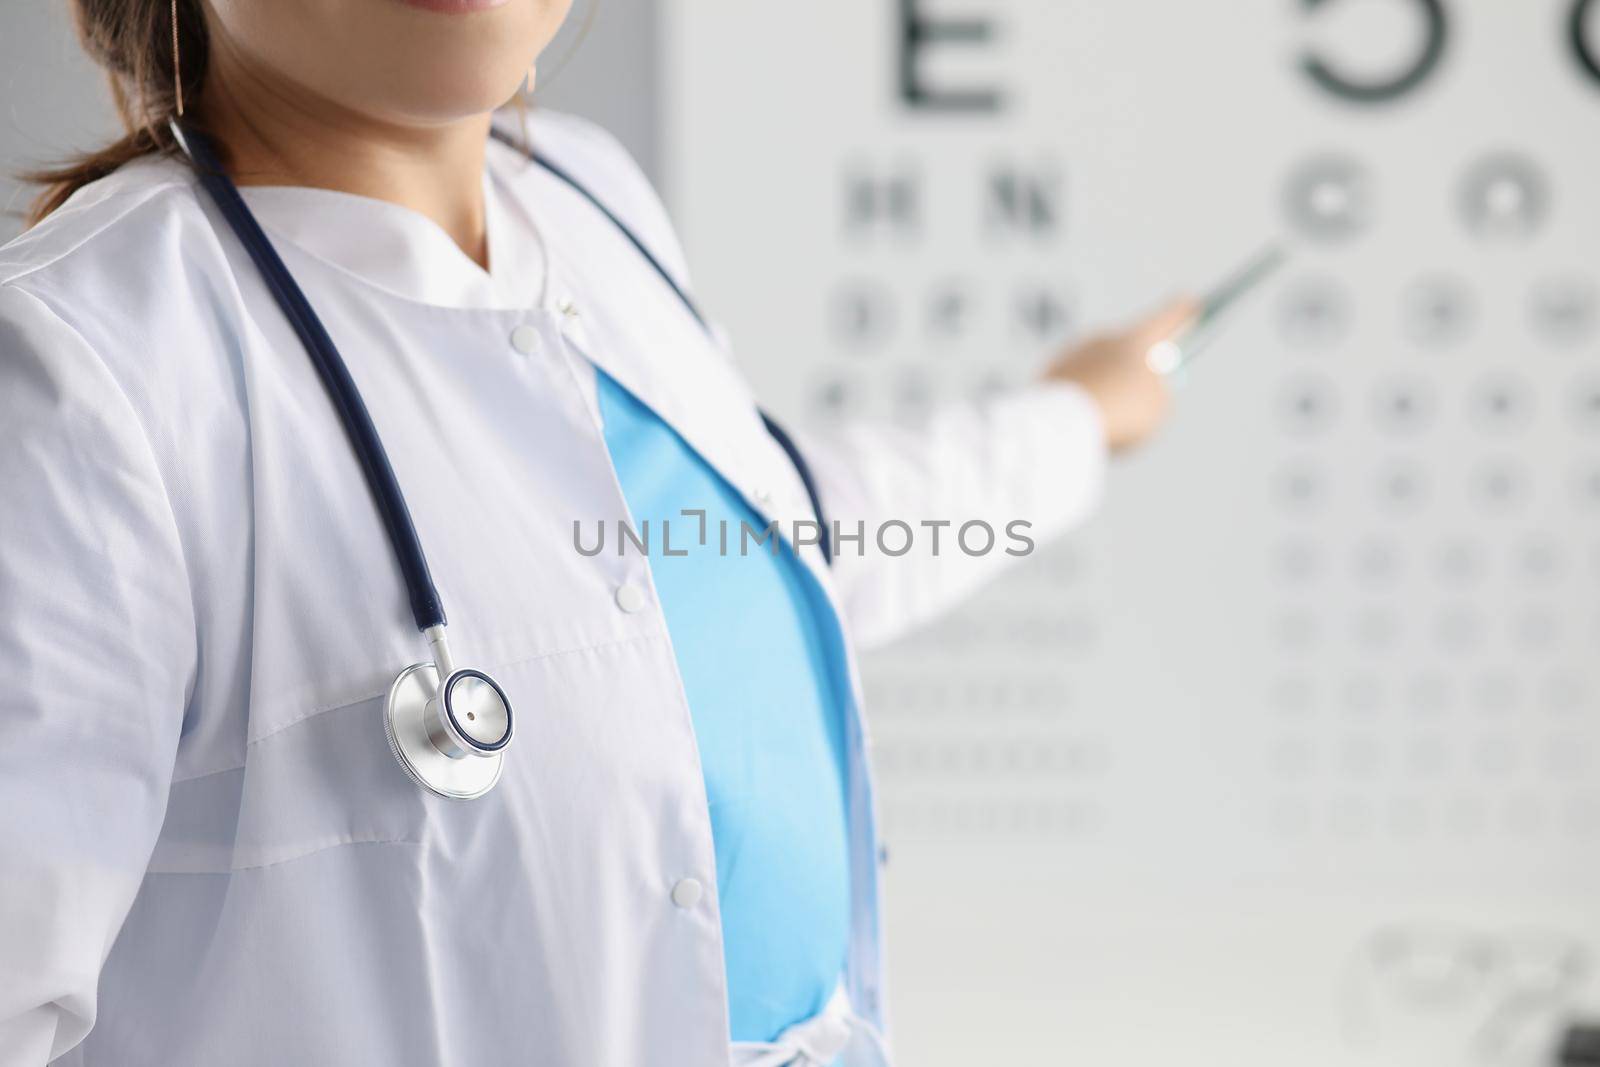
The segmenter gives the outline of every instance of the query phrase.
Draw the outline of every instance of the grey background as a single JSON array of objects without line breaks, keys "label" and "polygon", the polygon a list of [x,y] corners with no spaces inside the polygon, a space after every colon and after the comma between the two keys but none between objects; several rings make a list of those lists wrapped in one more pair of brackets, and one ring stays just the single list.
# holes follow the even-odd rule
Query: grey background
[{"label": "grey background", "polygon": [[[8,0],[0,9],[0,100],[5,105],[0,121],[0,242],[18,233],[33,189],[16,179],[19,173],[98,145],[116,135],[118,127],[104,78],[78,47],[66,0]],[[660,155],[658,101],[657,8],[655,0],[578,0],[568,24],[546,54],[538,94],[541,104],[586,115],[613,131],[634,153],[652,177],[658,173]]]}]

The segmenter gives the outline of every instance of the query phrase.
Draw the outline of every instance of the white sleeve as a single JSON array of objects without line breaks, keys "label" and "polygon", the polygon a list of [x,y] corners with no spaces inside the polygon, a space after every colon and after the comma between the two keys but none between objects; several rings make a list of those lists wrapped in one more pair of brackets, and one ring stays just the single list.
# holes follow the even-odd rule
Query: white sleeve
[{"label": "white sleeve", "polygon": [[[1104,430],[1095,403],[1078,387],[1064,383],[1040,383],[983,400],[948,404],[914,427],[869,423],[848,424],[832,432],[801,434],[801,448],[813,472],[828,522],[844,535],[835,546],[834,572],[853,637],[866,648],[891,640],[948,609],[992,579],[1009,564],[1086,517],[1098,503],[1106,462]],[[989,551],[984,526],[973,526],[962,544],[961,527],[968,523],[985,523],[996,539]],[[910,550],[898,555],[907,538],[901,522],[911,529]]]},{"label": "white sleeve", "polygon": [[34,296],[11,285],[0,288],[0,714],[0,1063],[40,1065],[80,1043],[94,1021],[98,975],[143,879],[164,816],[181,724],[195,665],[195,615],[174,516],[146,436],[111,373],[75,332]]}]

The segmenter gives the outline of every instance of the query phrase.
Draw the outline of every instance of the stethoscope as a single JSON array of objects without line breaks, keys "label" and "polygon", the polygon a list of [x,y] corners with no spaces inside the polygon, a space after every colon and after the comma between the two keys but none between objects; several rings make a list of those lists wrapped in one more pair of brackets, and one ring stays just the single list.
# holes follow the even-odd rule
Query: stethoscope
[{"label": "stethoscope", "polygon": [[[381,518],[407,588],[412,616],[430,651],[431,659],[402,669],[388,691],[384,709],[385,734],[395,758],[414,781],[433,794],[452,799],[474,799],[487,793],[499,780],[514,724],[512,706],[503,689],[485,671],[455,666],[446,640],[446,615],[404,497],[372,419],[336,345],[222,166],[207,137],[174,121],[169,125],[180,149],[189,157],[197,178],[253,261],[271,294],[305,348],[347,434]],[[634,233],[570,174],[535,156],[534,161],[582,195],[631,242],[708,334],[709,326],[693,302]],[[788,434],[763,413],[765,427],[795,466],[823,530],[821,549],[832,563],[822,510],[810,471]]]}]

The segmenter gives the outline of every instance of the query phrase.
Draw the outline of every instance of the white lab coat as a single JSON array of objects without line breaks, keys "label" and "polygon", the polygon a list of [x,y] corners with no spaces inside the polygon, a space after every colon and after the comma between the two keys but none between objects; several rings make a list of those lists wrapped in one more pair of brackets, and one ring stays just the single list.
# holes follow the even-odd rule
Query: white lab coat
[{"label": "white lab coat", "polygon": [[[491,671],[518,709],[518,732],[497,790],[473,803],[427,796],[394,764],[381,729],[381,698],[396,670],[425,656],[389,546],[356,463],[305,354],[243,252],[176,161],[142,161],[94,185],[0,254],[0,1064],[350,1064],[706,1067],[729,1059],[713,844],[691,721],[660,611],[622,609],[622,587],[652,588],[646,559],[574,551],[572,520],[626,516],[593,403],[596,362],[653,407],[764,514],[782,518],[810,515],[796,471],[763,429],[744,377],[611,225],[558,181],[494,148],[491,167],[539,222],[564,276],[542,306],[488,307],[418,301],[362,276],[363,214],[380,206],[327,192],[328,210],[266,223],[286,260],[340,345],[388,449],[449,612],[456,660]],[[1100,427],[1084,395],[1055,385],[943,410],[921,431],[868,426],[801,438],[833,519],[1027,517],[1042,538],[1086,513],[1104,464]],[[842,555],[835,569],[803,550],[852,640],[884,640],[960,598],[1010,557]],[[884,1013],[870,774],[852,664],[848,761],[854,928],[844,989],[855,1013],[880,1026]],[[539,116],[534,140],[634,226],[681,280],[683,259],[658,200],[615,142],[575,119]],[[428,226],[407,221],[415,248],[369,252],[427,267]],[[686,879],[705,887],[689,907],[674,901]]]}]

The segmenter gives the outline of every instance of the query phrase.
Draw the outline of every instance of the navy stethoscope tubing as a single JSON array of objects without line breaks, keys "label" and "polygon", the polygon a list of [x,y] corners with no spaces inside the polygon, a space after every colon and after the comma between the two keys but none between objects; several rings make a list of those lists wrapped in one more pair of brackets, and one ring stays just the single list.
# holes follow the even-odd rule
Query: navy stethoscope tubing
[{"label": "navy stethoscope tubing", "polygon": [[198,179],[240,241],[305,348],[339,416],[371,490],[405,581],[414,620],[420,632],[446,625],[447,619],[407,504],[374,423],[336,345],[223,167],[208,137],[198,131],[173,122],[172,131],[191,161]]},{"label": "navy stethoscope tubing", "polygon": [[[499,685],[483,671],[455,668],[445,636],[446,614],[403,493],[366,405],[334,341],[222,165],[214,146],[204,133],[173,120],[170,130],[191,162],[198,181],[239,240],[309,356],[343,426],[371,492],[404,580],[414,621],[431,646],[433,661],[407,666],[394,681],[385,704],[385,732],[394,757],[419,786],[451,799],[471,799],[487,793],[499,779],[513,724],[511,703]],[[605,216],[651,266],[710,337],[710,325],[689,296],[632,230],[568,172],[533,154],[532,160],[578,193]],[[831,548],[814,480],[795,443],[781,427],[763,412],[764,426],[795,467],[821,527],[820,547],[831,566]]]}]

